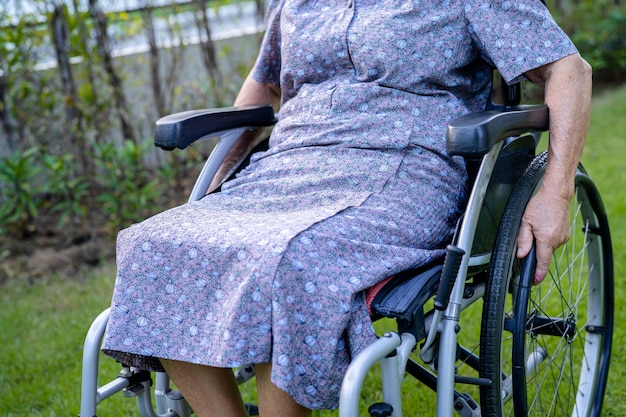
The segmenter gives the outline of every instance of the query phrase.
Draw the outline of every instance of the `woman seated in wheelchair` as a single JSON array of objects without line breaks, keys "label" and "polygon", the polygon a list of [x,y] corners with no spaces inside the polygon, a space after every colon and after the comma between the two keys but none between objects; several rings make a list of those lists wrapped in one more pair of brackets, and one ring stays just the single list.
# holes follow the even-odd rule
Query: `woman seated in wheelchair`
[{"label": "woman seated in wheelchair", "polygon": [[552,250],[568,239],[568,215],[575,171],[581,154],[589,118],[591,70],[539,0],[481,2],[477,1],[346,0],[336,1],[270,0],[265,37],[255,64],[234,105],[270,103],[281,110],[267,150],[254,155],[249,166],[222,187],[222,191],[160,214],[120,232],[117,245],[118,272],[111,314],[103,347],[105,353],[126,364],[148,370],[166,370],[198,416],[245,416],[245,411],[230,368],[255,363],[261,416],[307,416],[311,409],[336,408],[341,381],[350,360],[375,338],[363,291],[394,273],[441,259],[466,199],[467,176],[463,159],[446,155],[445,132],[450,119],[484,109],[491,89],[491,70],[495,66],[509,84],[523,77],[545,87],[545,101],[550,109],[550,142],[548,167],[543,184],[527,208],[518,238],[519,256],[524,256],[535,239],[538,251],[537,284],[545,277]]}]

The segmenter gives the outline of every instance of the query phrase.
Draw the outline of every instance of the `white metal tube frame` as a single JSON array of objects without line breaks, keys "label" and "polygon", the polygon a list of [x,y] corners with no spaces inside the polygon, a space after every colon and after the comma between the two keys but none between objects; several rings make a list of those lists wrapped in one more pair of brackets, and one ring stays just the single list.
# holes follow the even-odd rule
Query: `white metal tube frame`
[{"label": "white metal tube frame", "polygon": [[[470,261],[471,248],[477,223],[489,180],[502,146],[504,142],[499,142],[484,157],[459,231],[457,246],[465,251],[452,291],[448,308],[442,313],[437,311],[432,319],[426,343],[422,349],[423,353],[432,350],[436,333],[440,331],[439,362],[437,394],[437,417],[452,417],[454,398],[454,378],[456,354],[456,330],[463,303],[463,294],[467,267]],[[409,354],[416,344],[415,338],[409,334],[387,333],[355,358],[349,368],[342,385],[340,397],[340,417],[358,416],[358,401],[365,375],[374,364],[382,361],[384,377],[383,388],[385,400],[394,407],[393,417],[398,417],[402,415],[401,399],[399,393],[401,381]],[[97,403],[126,387],[127,383],[122,377],[98,389],[97,374],[101,341],[105,331],[110,312],[108,308],[98,316],[90,328],[84,344],[80,417],[95,417]],[[241,135],[248,128],[238,128],[210,135],[221,137],[219,141],[206,162],[192,190],[189,201],[196,201],[205,196],[214,176],[225,157]],[[151,407],[149,412],[141,394],[138,400],[141,410],[149,415],[155,415]],[[169,386],[168,381],[162,381],[157,377],[157,389],[165,392]],[[162,404],[157,398],[157,407],[162,409]],[[177,415],[170,411],[162,415]]]},{"label": "white metal tube frame", "polygon": [[[101,341],[104,334],[110,313],[110,309],[106,309],[96,318],[88,330],[83,349],[82,377],[81,396],[81,405],[79,417],[96,417],[96,405],[103,399],[110,395],[105,394],[104,396],[99,392],[98,385],[98,370]],[[122,386],[118,391],[123,388]]]},{"label": "white metal tube frame", "polygon": [[[504,142],[500,141],[484,156],[459,229],[456,245],[465,251],[451,294],[448,306],[443,312],[436,310],[432,316],[427,318],[428,335],[420,354],[429,363],[435,351],[435,343],[438,343],[437,412],[437,417],[452,417],[454,410],[454,389],[457,337],[457,327],[462,309],[466,308],[467,302],[463,299],[467,270],[470,261],[472,245],[481,209],[492,173]],[[349,367],[341,387],[339,417],[358,417],[360,392],[366,374],[374,364],[383,360],[383,391],[385,395],[385,402],[391,401],[398,403],[400,388],[396,381],[403,376],[407,359],[400,360],[401,369],[399,375],[384,369],[387,356],[396,352],[401,345],[414,347],[416,342],[414,338],[407,340],[407,334],[387,333],[357,356]],[[401,405],[390,403],[394,409],[392,417],[402,416]],[[438,342],[436,339],[437,333],[441,334]],[[391,395],[390,390],[394,390],[398,392]]]},{"label": "white metal tube frame", "polygon": [[217,171],[228,153],[235,144],[243,132],[250,128],[243,127],[210,134],[206,138],[219,136],[219,140],[206,162],[198,178],[195,183],[189,198],[188,202],[196,201],[204,197]]},{"label": "white metal tube frame", "polygon": [[[81,403],[79,417],[95,417],[98,403],[120,391],[128,387],[129,380],[121,376],[99,388],[98,383],[98,370],[101,345],[110,314],[110,307],[101,313],[94,321],[87,332],[83,348],[82,376],[81,385]],[[189,198],[189,202],[198,200],[205,196],[213,178],[228,153],[244,131],[251,128],[243,127],[215,133],[199,140],[211,137],[219,137],[219,140],[206,162],[193,188]],[[141,416],[160,416],[164,417],[187,414],[186,405],[179,399],[169,398],[169,379],[165,373],[157,373],[155,395],[158,415],[153,411],[149,395],[149,391],[146,387],[145,392],[137,395],[137,400]],[[173,405],[173,409],[179,409],[179,414],[169,408]]]},{"label": "white metal tube frame", "polygon": [[437,417],[452,417],[454,412],[454,383],[457,340],[457,326],[459,321],[467,272],[472,246],[477,225],[487,188],[498,157],[505,141],[500,141],[485,155],[481,164],[474,187],[470,196],[458,236],[457,246],[465,251],[452,291],[449,303],[441,318],[439,349],[439,364],[437,386]]}]

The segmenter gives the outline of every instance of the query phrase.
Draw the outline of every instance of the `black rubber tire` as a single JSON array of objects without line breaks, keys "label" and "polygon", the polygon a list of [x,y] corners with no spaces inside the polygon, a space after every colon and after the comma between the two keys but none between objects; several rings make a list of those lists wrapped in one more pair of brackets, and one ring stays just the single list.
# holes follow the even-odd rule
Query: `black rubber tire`
[{"label": "black rubber tire", "polygon": [[599,416],[608,376],[613,325],[614,302],[613,287],[613,261],[608,223],[600,197],[595,186],[581,166],[578,170],[576,181],[576,196],[572,205],[572,239],[554,255],[548,276],[540,286],[520,285],[521,261],[516,258],[516,238],[525,207],[538,188],[545,171],[547,159],[545,153],[535,158],[517,184],[503,215],[491,261],[490,274],[484,298],[480,344],[480,377],[492,380],[491,386],[481,386],[480,403],[482,416]]}]

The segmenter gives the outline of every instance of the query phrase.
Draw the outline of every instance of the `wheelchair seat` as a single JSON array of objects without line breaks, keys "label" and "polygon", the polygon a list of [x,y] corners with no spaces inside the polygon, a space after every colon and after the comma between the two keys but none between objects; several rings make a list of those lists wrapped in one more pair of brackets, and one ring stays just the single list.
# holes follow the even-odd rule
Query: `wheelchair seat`
[{"label": "wheelchair seat", "polygon": [[[531,131],[546,131],[548,126],[548,108],[544,105],[511,106],[503,110],[492,110],[476,114],[470,114],[453,120],[448,127],[447,148],[450,154],[464,157],[471,162],[487,153],[497,142]],[[383,317],[396,318],[402,331],[411,332],[419,341],[425,336],[424,305],[438,290],[444,264],[440,263],[417,269],[407,270],[386,279],[366,291],[367,304],[373,319]],[[183,112],[167,116],[158,120],[155,135],[155,145],[165,150],[182,149],[203,138],[218,135],[222,132],[245,127],[264,127],[273,125],[276,120],[271,106],[246,106],[242,108],[211,109]],[[536,140],[517,141],[499,162],[509,168],[495,171],[508,173],[505,179],[495,179],[490,188],[499,190],[488,193],[490,198],[485,201],[479,228],[484,232],[477,235],[474,250],[480,252],[492,247],[497,224],[514,183],[533,156]],[[267,138],[254,150],[267,149]],[[230,178],[236,175],[238,170],[231,173]],[[470,177],[471,184],[475,179],[475,175]],[[479,266],[484,270],[485,265],[479,262]],[[247,164],[243,160],[241,167]]]},{"label": "wheelchair seat", "polygon": [[[463,416],[497,416],[516,413],[538,412],[547,400],[554,402],[560,396],[583,415],[599,415],[607,379],[613,322],[613,278],[609,227],[597,190],[581,166],[576,176],[577,198],[572,211],[573,244],[555,257],[554,274],[537,291],[531,286],[532,255],[523,264],[515,258],[515,238],[524,207],[540,183],[546,163],[545,154],[535,156],[538,138],[533,132],[548,130],[548,109],[544,106],[512,106],[457,118],[449,124],[447,143],[449,153],[466,159],[472,192],[444,261],[392,275],[365,292],[372,319],[390,317],[396,320],[398,332],[386,333],[354,359],[341,386],[340,417],[359,416],[359,398],[366,372],[376,363],[381,363],[384,403],[373,406],[371,415],[401,415],[402,403],[399,386],[407,373],[437,393],[437,406]],[[250,106],[243,109],[202,110],[166,116],[157,123],[155,144],[163,149],[184,148],[201,139],[216,136],[221,137],[197,181],[189,200],[203,198],[221,162],[244,133],[259,132],[276,122],[271,106]],[[98,353],[108,315],[107,310],[97,318],[87,336],[84,349],[81,416],[94,416],[97,403],[122,390],[137,398],[141,415],[154,417],[149,389],[152,379],[148,372],[125,367],[116,380],[102,387],[97,386]],[[158,416],[183,417],[191,415],[181,395],[170,389],[168,376],[158,372],[155,395]],[[474,321],[474,333],[473,347],[457,339],[455,334]],[[242,384],[253,374],[248,366],[236,372]],[[422,339],[419,355],[426,367],[409,356]],[[550,380],[537,396],[533,383]],[[580,342],[562,344],[561,340],[578,338]],[[482,306],[482,314],[476,315],[474,306]],[[267,149],[267,140],[256,146]],[[457,386],[469,387],[464,393]]]}]

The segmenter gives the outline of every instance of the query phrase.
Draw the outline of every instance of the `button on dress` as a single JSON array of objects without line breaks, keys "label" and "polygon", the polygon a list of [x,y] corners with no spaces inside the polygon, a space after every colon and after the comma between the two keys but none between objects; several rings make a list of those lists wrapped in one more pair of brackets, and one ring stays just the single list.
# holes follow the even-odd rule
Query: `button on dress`
[{"label": "button on dress", "polygon": [[577,51],[538,1],[300,0],[271,0],[268,8],[266,33],[252,74],[257,81],[281,86],[282,105],[268,151],[255,154],[249,166],[219,192],[162,213],[120,232],[117,243],[118,269],[110,319],[103,346],[104,352],[127,364],[148,369],[160,369],[158,357],[219,367],[272,362],[272,381],[305,407],[320,409],[337,407],[341,379],[351,359],[376,338],[363,296],[365,290],[392,274],[441,259],[467,196],[466,174],[463,159],[445,154],[445,131],[451,118],[484,109],[491,86],[491,67],[496,65],[507,81],[517,80],[527,71]]}]

